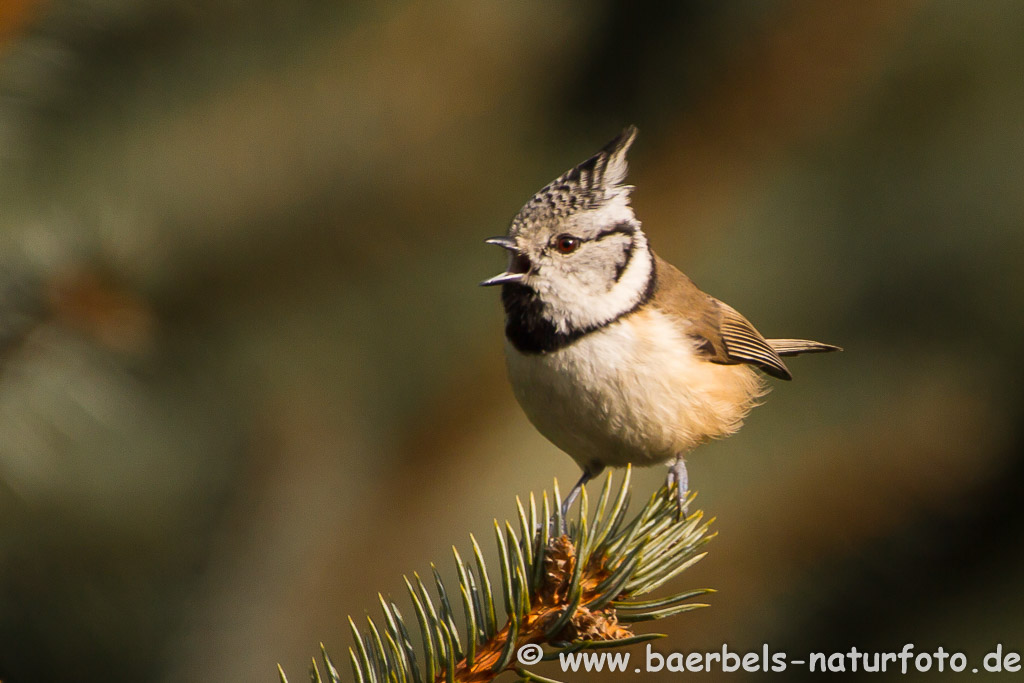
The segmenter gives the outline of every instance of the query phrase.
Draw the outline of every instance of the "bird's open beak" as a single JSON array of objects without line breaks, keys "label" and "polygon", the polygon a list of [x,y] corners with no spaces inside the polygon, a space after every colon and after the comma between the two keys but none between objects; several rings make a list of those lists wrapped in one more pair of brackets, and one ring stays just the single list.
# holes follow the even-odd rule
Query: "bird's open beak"
[{"label": "bird's open beak", "polygon": [[510,252],[509,264],[505,272],[481,282],[480,286],[491,286],[508,283],[522,283],[532,267],[530,260],[525,255],[521,253],[514,239],[510,237],[501,236],[487,239],[484,243],[500,246]]}]

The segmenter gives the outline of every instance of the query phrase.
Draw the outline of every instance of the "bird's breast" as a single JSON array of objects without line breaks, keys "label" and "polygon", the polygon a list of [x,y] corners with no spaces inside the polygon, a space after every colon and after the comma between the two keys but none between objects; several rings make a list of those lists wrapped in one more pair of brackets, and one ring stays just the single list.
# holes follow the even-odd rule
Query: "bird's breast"
[{"label": "bird's breast", "polygon": [[685,334],[686,324],[650,305],[607,326],[579,338],[570,345],[550,353],[525,355],[506,343],[508,368],[513,391],[529,419],[545,437],[574,458],[583,468],[592,463],[615,466],[663,462],[709,438],[720,437],[736,431],[764,388],[755,371],[744,365],[718,365],[702,359],[696,354],[693,341]]}]

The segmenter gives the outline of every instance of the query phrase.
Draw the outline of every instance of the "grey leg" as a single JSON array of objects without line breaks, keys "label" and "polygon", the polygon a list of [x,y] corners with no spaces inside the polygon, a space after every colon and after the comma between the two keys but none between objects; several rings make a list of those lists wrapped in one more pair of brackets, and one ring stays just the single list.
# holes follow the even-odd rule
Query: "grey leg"
[{"label": "grey leg", "polygon": [[670,491],[674,483],[676,486],[676,492],[679,515],[680,519],[685,518],[688,511],[688,506],[686,503],[687,494],[689,493],[688,475],[683,454],[678,454],[674,463],[670,466],[667,477],[667,485]]},{"label": "grey leg", "polygon": [[561,507],[561,511],[564,525],[568,516],[568,512],[572,504],[578,496],[583,486],[591,480],[593,476],[590,472],[585,470],[582,475],[563,502]]},{"label": "grey leg", "polygon": [[603,468],[595,471],[588,470],[584,470],[582,475],[564,500],[561,507],[562,527],[559,531],[563,534],[568,534],[568,526],[567,522],[569,510],[575,500],[579,495],[581,490],[584,485],[600,474]]}]

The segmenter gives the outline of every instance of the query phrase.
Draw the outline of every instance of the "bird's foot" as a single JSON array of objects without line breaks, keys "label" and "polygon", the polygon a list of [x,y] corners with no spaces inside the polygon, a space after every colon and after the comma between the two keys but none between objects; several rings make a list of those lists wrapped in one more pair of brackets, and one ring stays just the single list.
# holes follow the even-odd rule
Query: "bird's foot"
[{"label": "bird's foot", "polygon": [[687,500],[689,491],[688,478],[688,474],[683,455],[677,455],[675,461],[669,468],[666,481],[670,493],[674,484],[676,488],[676,497],[678,509],[678,517],[680,520],[685,519],[688,513],[688,502]]},{"label": "bird's foot", "polygon": [[584,473],[571,490],[562,503],[560,510],[560,525],[556,523],[554,516],[550,523],[552,536],[561,535],[568,536],[568,517],[570,508],[580,493],[584,485],[594,477],[585,470]]}]

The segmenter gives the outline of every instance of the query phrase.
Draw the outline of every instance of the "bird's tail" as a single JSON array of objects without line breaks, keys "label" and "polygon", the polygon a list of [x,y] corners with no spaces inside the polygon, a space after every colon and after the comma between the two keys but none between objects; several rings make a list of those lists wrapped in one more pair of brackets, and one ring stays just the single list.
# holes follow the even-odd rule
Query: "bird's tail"
[{"label": "bird's tail", "polygon": [[797,355],[805,353],[819,353],[837,351],[842,351],[842,348],[837,346],[809,340],[795,339],[768,339],[767,342],[776,352],[780,356],[788,356]]}]

